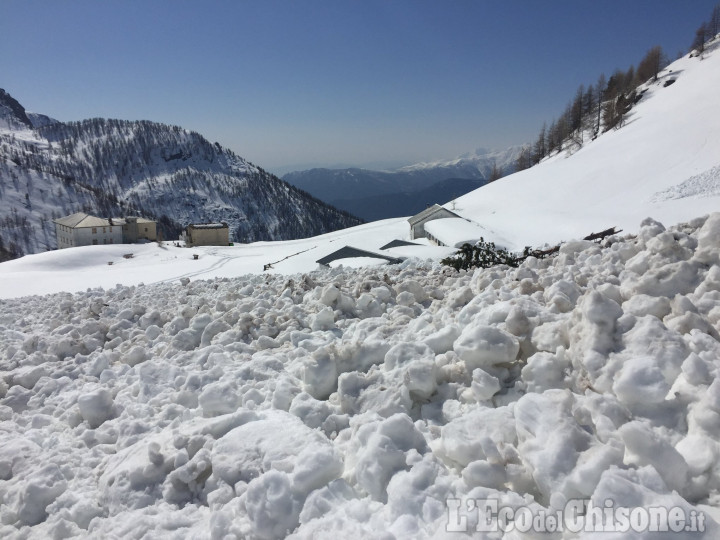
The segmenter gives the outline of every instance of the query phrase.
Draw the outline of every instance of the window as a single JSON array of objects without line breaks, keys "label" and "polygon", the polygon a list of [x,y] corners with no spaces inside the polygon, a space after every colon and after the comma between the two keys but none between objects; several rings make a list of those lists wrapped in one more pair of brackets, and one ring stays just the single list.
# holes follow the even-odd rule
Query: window
[{"label": "window", "polygon": [[103,227],[103,231],[101,232],[106,233],[106,227]]},{"label": "window", "polygon": [[93,239],[92,242],[93,245],[97,245],[98,243],[97,239]]},{"label": "window", "polygon": [[145,232],[148,232],[148,228],[146,226],[144,229]]},{"label": "window", "polygon": [[98,228],[94,227],[92,229],[92,234],[96,234],[97,233],[97,229]]}]

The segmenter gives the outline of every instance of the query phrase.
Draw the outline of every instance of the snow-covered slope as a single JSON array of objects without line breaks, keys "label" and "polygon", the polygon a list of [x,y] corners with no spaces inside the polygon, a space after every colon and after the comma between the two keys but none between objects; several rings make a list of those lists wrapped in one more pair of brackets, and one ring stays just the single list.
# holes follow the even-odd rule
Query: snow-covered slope
[{"label": "snow-covered slope", "polygon": [[167,239],[177,237],[180,227],[191,222],[224,221],[230,225],[232,238],[237,241],[276,240],[306,237],[358,224],[359,220],[314,199],[217,144],[212,144],[197,133],[157,123],[98,119],[64,123],[33,113],[26,114],[24,108],[6,92],[0,98],[0,240],[10,252],[35,253],[56,247],[52,219],[81,210],[110,217],[138,214],[158,219]]},{"label": "snow-covered slope", "polygon": [[[174,242],[165,242],[162,247],[154,243],[129,245],[91,246],[67,249],[27,256],[0,264],[0,298],[7,298],[64,291],[74,292],[97,287],[111,288],[117,284],[132,285],[174,281],[186,277],[192,280],[264,273],[265,264],[273,264],[268,273],[293,274],[315,270],[318,266],[316,261],[346,245],[375,252],[393,239],[407,237],[407,222],[403,220],[387,220],[354,227],[308,239],[274,242],[261,242],[224,247],[196,247],[189,249],[174,246]],[[440,258],[453,253],[453,249],[422,245],[389,249],[385,253],[394,256],[425,258]],[[131,253],[133,258],[124,258]]]},{"label": "snow-covered slope", "polygon": [[[500,529],[494,515],[478,514],[488,498],[519,528],[526,518],[535,531],[517,538],[537,538],[544,526],[555,530],[559,511],[564,529],[551,538],[596,538],[594,531],[614,531],[601,538],[658,538],[651,527],[681,527],[687,538],[719,538],[720,450],[720,213],[668,230],[649,219],[633,239],[612,238],[604,249],[591,242],[568,242],[555,259],[528,260],[517,270],[498,268],[458,274],[440,266],[411,263],[395,268],[320,271],[293,277],[261,275],[127,287],[2,301],[0,326],[0,537],[5,538],[352,538],[486,538],[474,530],[480,519]],[[618,520],[602,524],[584,505],[593,505],[605,517],[610,510]]]},{"label": "snow-covered slope", "polygon": [[[720,41],[716,39],[702,59],[685,57],[676,61],[662,72],[657,82],[649,84],[643,98],[632,110],[621,128],[603,134],[571,155],[564,153],[550,158],[536,166],[483,187],[458,199],[455,206],[455,211],[501,233],[503,237],[511,240],[514,248],[555,242],[616,226],[631,232],[644,217],[651,216],[667,223],[682,221],[720,208]],[[676,80],[672,85],[664,86],[668,80]]]}]

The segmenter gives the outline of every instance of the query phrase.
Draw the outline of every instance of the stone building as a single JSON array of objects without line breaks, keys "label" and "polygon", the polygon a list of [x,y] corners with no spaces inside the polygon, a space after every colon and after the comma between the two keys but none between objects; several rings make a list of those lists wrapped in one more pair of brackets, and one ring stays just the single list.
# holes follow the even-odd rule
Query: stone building
[{"label": "stone building", "polygon": [[229,228],[226,222],[216,223],[190,224],[186,227],[182,234],[182,239],[184,240],[187,247],[204,246],[228,246],[230,241],[229,236]]}]

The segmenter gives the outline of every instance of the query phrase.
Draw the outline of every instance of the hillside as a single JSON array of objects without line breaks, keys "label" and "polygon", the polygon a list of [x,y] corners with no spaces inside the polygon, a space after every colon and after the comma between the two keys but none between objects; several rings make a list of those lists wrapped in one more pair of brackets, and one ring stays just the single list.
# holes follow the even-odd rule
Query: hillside
[{"label": "hillside", "polygon": [[43,115],[27,114],[20,103],[3,91],[0,100],[0,246],[17,254],[41,252],[56,247],[52,219],[81,210],[111,217],[138,214],[159,220],[166,238],[175,238],[181,227],[190,222],[227,221],[234,241],[282,240],[311,236],[358,224],[359,220],[313,198],[217,144],[212,144],[200,135],[180,128],[146,121],[128,121],[99,119],[62,123]]},{"label": "hillside", "polygon": [[[391,171],[379,171],[355,168],[343,169],[312,169],[288,173],[282,176],[284,180],[326,202],[367,220],[406,216],[417,212],[419,200],[422,208],[428,204],[441,203],[479,186],[468,184],[467,179],[482,183],[488,182],[494,166],[503,174],[511,173],[521,147],[512,147],[502,151],[479,149],[472,153],[450,160],[420,163]],[[384,198],[394,200],[392,207],[384,203],[382,210],[373,207],[373,203]]]},{"label": "hillside", "polygon": [[630,231],[635,230],[642,219],[649,216],[672,224],[720,209],[720,101],[716,95],[720,82],[720,39],[709,42],[702,58],[685,56],[665,68],[656,82],[648,82],[638,90],[643,96],[630,112],[622,126],[604,133],[580,147],[571,147],[544,160],[538,165],[495,182],[455,200],[455,211],[501,234],[514,249],[559,241],[614,226]]}]

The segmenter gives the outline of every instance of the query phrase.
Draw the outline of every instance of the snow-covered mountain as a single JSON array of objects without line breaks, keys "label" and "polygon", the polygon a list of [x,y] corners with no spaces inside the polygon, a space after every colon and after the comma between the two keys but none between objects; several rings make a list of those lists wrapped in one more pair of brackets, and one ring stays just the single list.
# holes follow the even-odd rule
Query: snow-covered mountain
[{"label": "snow-covered mountain", "polygon": [[523,146],[513,146],[502,150],[479,148],[473,152],[467,153],[453,159],[419,163],[399,168],[397,172],[437,171],[437,174],[446,174],[450,173],[459,178],[481,178],[486,180],[490,178],[494,166],[504,175],[512,173],[516,161],[522,150]]},{"label": "snow-covered mountain", "polygon": [[[414,194],[422,191],[426,192],[422,204],[445,203],[450,197],[445,196],[449,187],[453,196],[467,184],[464,180],[474,180],[484,183],[489,180],[494,167],[503,175],[511,173],[522,147],[512,147],[501,151],[482,149],[451,160],[421,163],[390,171],[378,171],[358,168],[336,169],[319,168],[293,172],[283,175],[284,180],[326,202],[369,221],[381,218],[411,215],[417,212]],[[394,207],[378,216],[374,200],[386,196],[394,201]],[[436,195],[430,200],[426,200],[428,195]],[[453,180],[458,180],[457,185],[452,187]]]},{"label": "snow-covered mountain", "polygon": [[227,221],[235,241],[279,240],[306,237],[358,224],[359,220],[311,197],[217,144],[212,144],[200,135],[180,128],[151,122],[96,119],[64,123],[43,115],[27,113],[20,103],[4,91],[0,93],[0,248],[18,254],[39,252],[56,247],[52,219],[81,210],[109,217],[118,217],[135,213],[158,219],[167,239],[175,237],[180,227],[190,222]]}]

